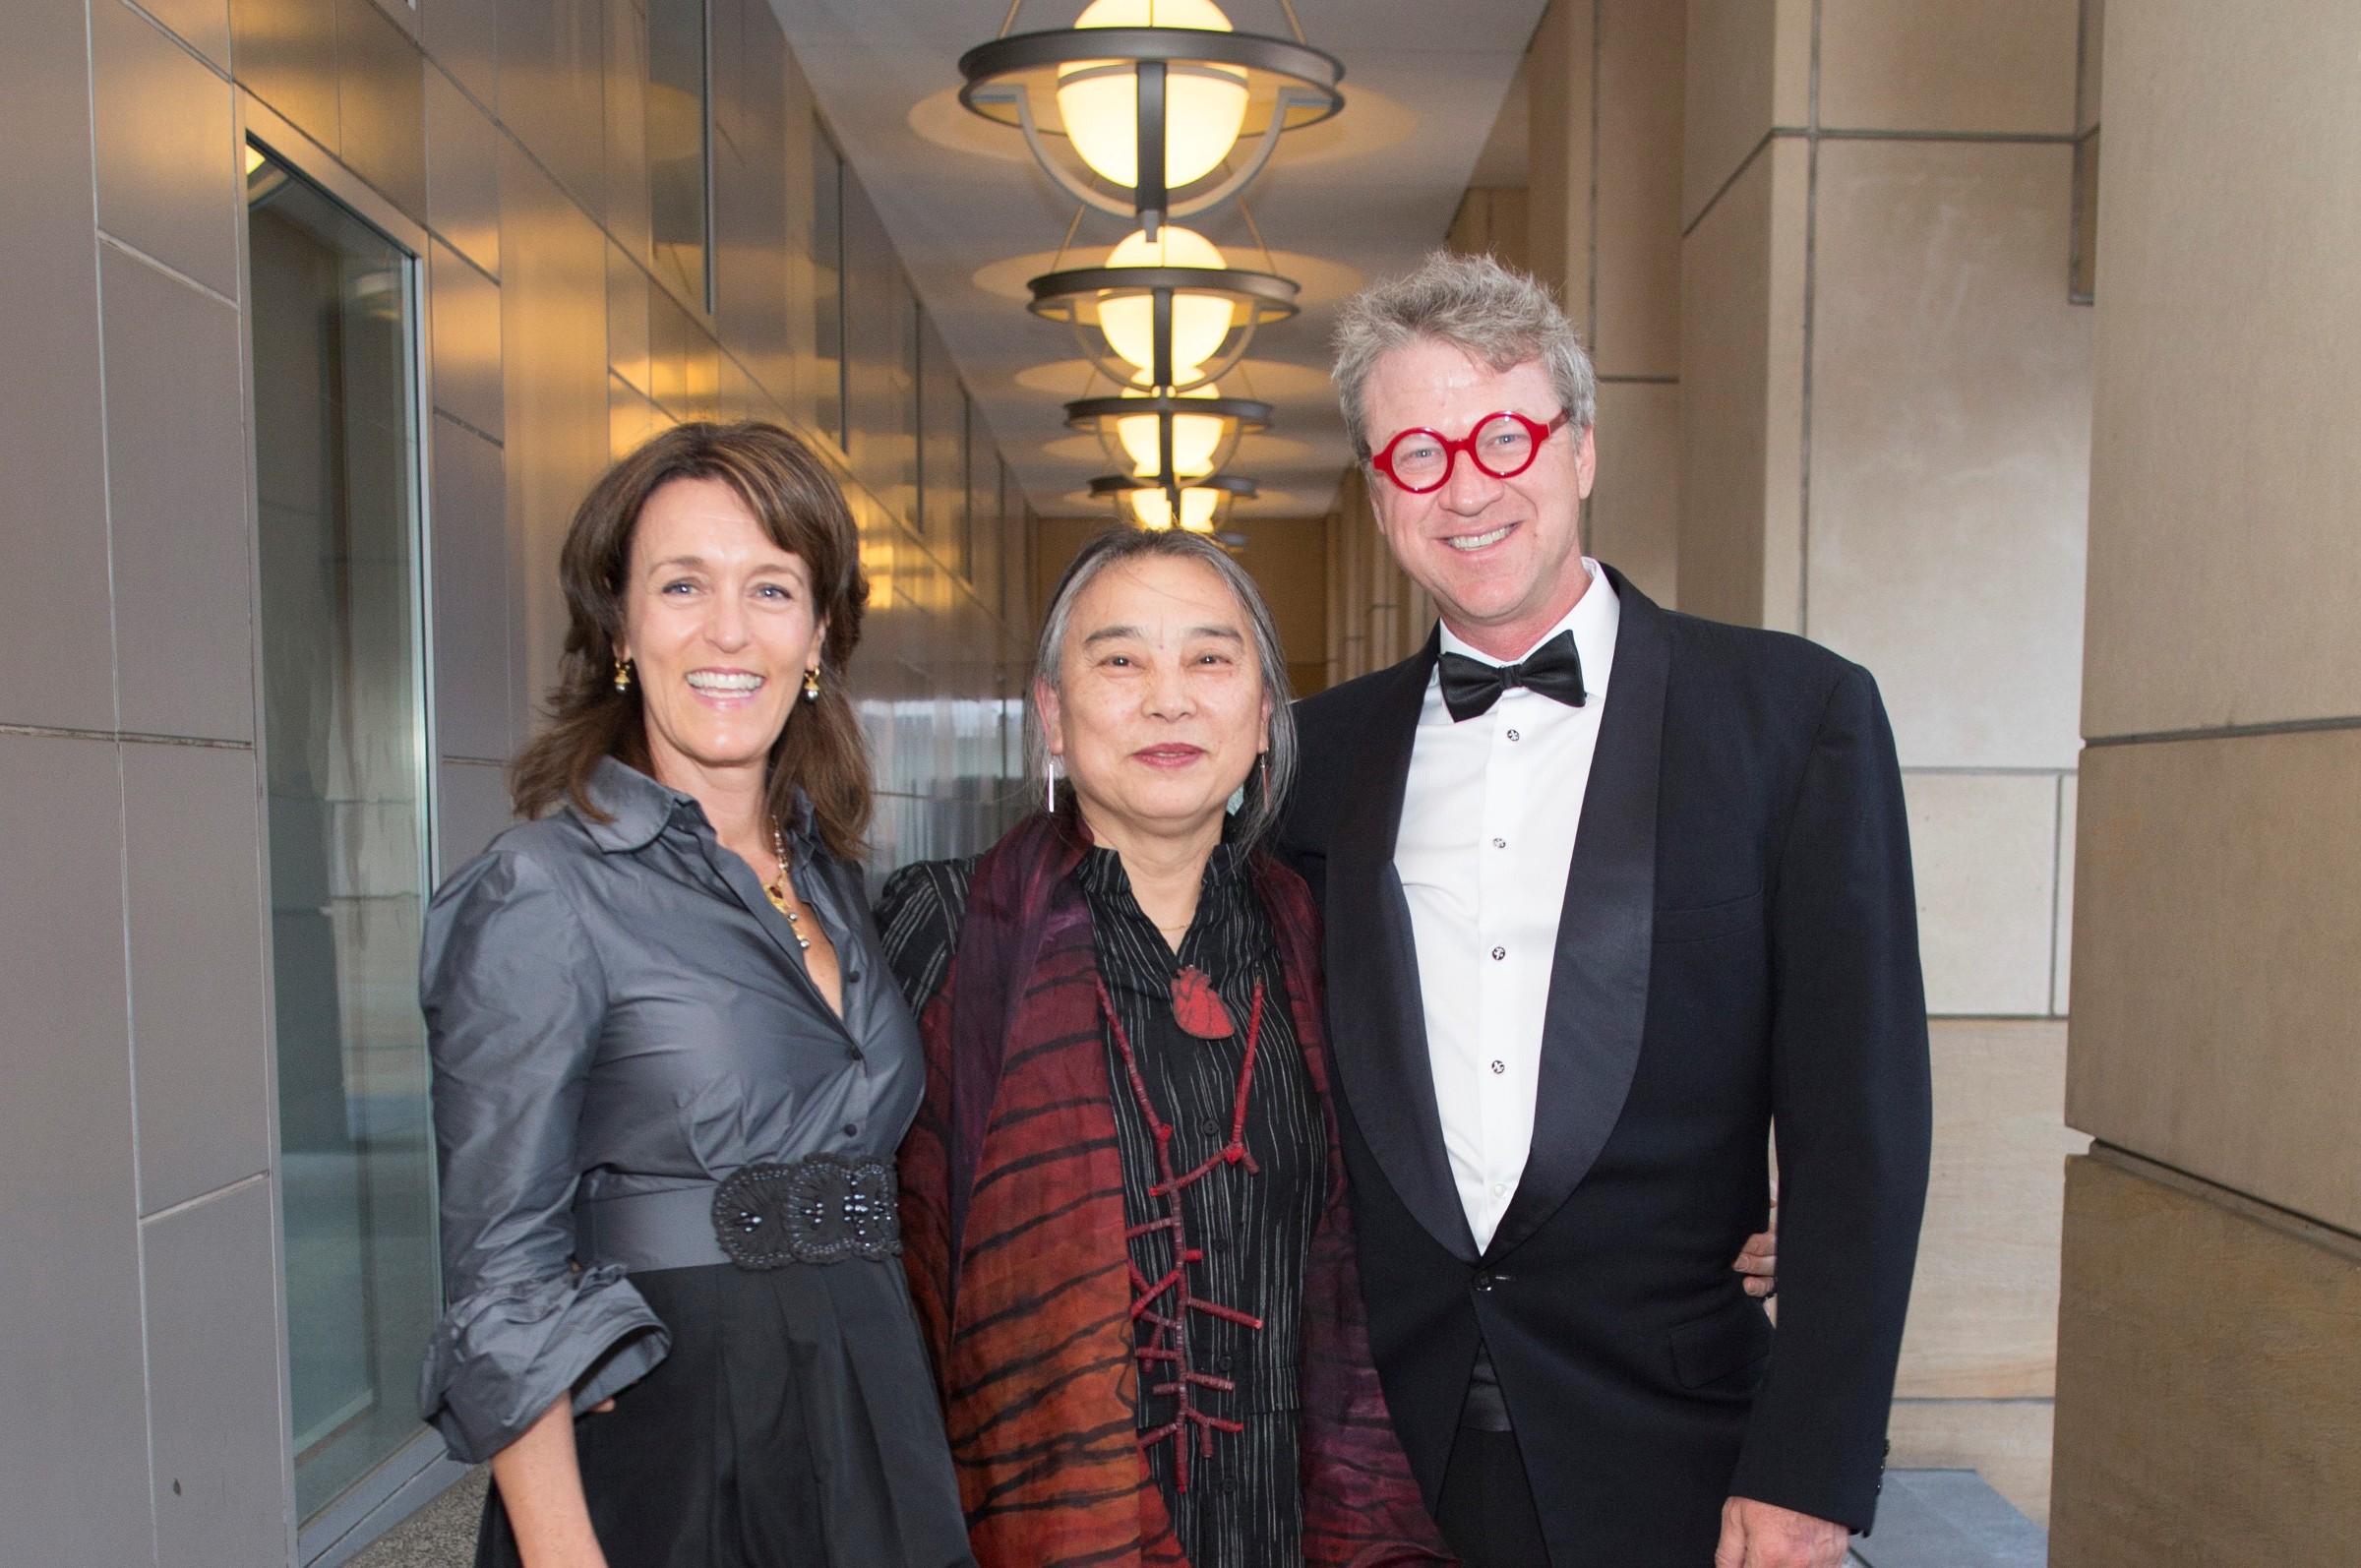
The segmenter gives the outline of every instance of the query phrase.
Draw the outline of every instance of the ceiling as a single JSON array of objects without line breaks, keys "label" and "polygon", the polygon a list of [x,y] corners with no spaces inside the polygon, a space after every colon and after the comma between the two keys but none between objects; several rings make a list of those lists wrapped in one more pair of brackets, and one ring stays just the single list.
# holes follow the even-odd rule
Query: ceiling
[{"label": "ceiling", "polygon": [[[1027,313],[1025,279],[1048,269],[1077,208],[1032,162],[1017,132],[987,123],[956,104],[957,57],[1000,29],[1006,0],[771,0],[829,124],[877,206],[916,287],[1035,509],[1050,515],[1103,512],[1087,495],[1087,480],[1110,467],[1093,439],[1064,429],[1062,403],[1112,390],[1091,376],[1067,330]],[[1302,284],[1301,316],[1257,333],[1248,360],[1221,384],[1224,394],[1260,397],[1276,409],[1270,433],[1246,438],[1228,471],[1259,481],[1263,498],[1241,507],[1241,515],[1299,516],[1324,513],[1350,458],[1327,371],[1326,339],[1337,302],[1364,281],[1409,270],[1444,236],[1499,114],[1545,0],[1294,0],[1308,42],[1343,59],[1346,110],[1328,123],[1292,134],[1243,198],[1280,272]],[[1188,220],[1240,267],[1261,268],[1261,249],[1235,203]],[[1131,226],[1093,211],[1082,217],[1065,265],[1093,264]],[[1239,30],[1288,35],[1280,0],[1223,0]],[[1023,0],[1013,31],[1067,27],[1082,10],[1082,0]]]}]

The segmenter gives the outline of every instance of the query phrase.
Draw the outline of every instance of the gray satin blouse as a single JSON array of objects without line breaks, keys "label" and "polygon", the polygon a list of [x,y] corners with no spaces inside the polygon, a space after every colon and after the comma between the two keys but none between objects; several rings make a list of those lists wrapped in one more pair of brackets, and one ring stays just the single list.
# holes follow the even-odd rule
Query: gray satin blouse
[{"label": "gray satin blouse", "polygon": [[420,1413],[443,1432],[454,1457],[474,1463],[507,1446],[570,1388],[578,1413],[641,1377],[667,1355],[668,1335],[626,1277],[634,1269],[724,1261],[708,1221],[712,1188],[744,1166],[828,1153],[890,1161],[922,1099],[924,1068],[915,1025],[879,950],[857,871],[830,858],[804,815],[788,833],[797,888],[835,944],[843,977],[844,1017],[831,1012],[805,967],[793,934],[744,861],[723,848],[695,800],[608,758],[587,791],[612,821],[595,823],[572,809],[509,830],[439,888],[426,914],[421,990],[433,1061],[446,1311],[421,1370]]}]

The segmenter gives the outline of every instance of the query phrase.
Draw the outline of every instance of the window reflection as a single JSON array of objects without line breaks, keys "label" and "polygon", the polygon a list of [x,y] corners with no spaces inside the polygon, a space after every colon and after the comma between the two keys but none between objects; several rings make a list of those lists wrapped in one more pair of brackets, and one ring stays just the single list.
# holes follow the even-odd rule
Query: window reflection
[{"label": "window reflection", "polygon": [[249,156],[249,249],[274,1017],[295,1481],[299,1514],[308,1519],[419,1432],[412,1392],[419,1358],[440,1307],[425,1042],[414,978],[427,858],[414,447],[412,259],[318,190],[261,152]]}]

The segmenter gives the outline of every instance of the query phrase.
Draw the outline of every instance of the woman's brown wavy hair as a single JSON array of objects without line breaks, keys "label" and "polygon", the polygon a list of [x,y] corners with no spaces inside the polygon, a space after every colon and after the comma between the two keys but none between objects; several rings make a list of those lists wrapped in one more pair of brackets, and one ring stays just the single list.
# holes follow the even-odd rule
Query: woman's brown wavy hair
[{"label": "woman's brown wavy hair", "polygon": [[820,460],[792,434],[768,422],[683,424],[655,437],[611,467],[580,503],[563,548],[559,573],[571,619],[559,680],[549,698],[549,725],[516,756],[510,769],[511,798],[520,818],[538,818],[568,803],[586,815],[604,820],[585,793],[599,760],[610,755],[643,772],[652,772],[639,687],[618,692],[614,685],[615,643],[624,627],[623,595],[633,537],[645,503],[662,485],[677,479],[718,479],[738,493],[777,546],[803,559],[810,572],[817,612],[826,622],[817,701],[795,700],[768,762],[768,808],[774,821],[790,821],[796,788],[809,800],[819,836],[832,854],[852,862],[863,857],[872,810],[872,781],[866,746],[846,691],[846,671],[860,634],[870,589],[861,564],[858,529],[839,486]]}]

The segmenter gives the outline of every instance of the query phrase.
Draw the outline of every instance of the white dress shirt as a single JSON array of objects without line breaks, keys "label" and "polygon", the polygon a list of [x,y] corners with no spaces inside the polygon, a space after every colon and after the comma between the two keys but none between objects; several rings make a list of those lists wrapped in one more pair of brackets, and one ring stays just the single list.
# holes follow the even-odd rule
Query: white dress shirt
[{"label": "white dress shirt", "polygon": [[[1510,688],[1487,713],[1455,723],[1443,701],[1438,676],[1430,678],[1418,725],[1394,859],[1411,913],[1430,1065],[1444,1144],[1476,1244],[1486,1247],[1519,1183],[1532,1141],[1544,1025],[1560,913],[1614,655],[1620,604],[1597,562],[1585,559],[1593,583],[1565,618],[1533,644],[1572,630],[1589,698],[1579,709],[1524,688]],[[1440,648],[1494,665],[1505,663],[1464,643],[1444,627]]]}]

